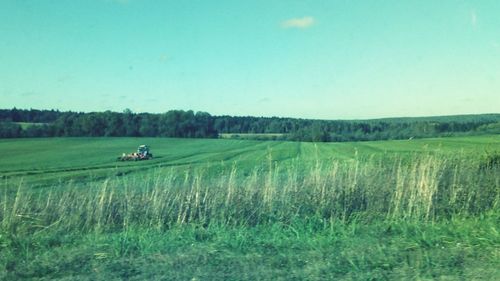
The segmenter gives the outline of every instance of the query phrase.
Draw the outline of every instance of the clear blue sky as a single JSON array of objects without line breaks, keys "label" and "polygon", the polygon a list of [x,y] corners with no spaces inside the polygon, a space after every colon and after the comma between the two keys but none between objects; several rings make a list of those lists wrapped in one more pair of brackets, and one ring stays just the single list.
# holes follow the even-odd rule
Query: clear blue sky
[{"label": "clear blue sky", "polygon": [[401,116],[419,116],[500,112],[500,1],[399,1],[333,1],[276,0],[248,1],[231,1],[63,0],[0,0],[0,108],[29,108],[86,111],[122,110],[129,108],[136,112],[164,112],[171,109],[189,109],[217,114],[341,119]]}]

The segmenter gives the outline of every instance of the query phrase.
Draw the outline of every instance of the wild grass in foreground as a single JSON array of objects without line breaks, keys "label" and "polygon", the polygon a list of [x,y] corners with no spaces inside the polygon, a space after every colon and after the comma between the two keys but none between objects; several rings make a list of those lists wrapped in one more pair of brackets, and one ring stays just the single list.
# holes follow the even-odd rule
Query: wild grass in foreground
[{"label": "wild grass in foreground", "polygon": [[92,279],[149,278],[170,280],[198,278],[203,279],[329,279],[333,278],[362,279],[440,278],[493,279],[499,277],[500,237],[498,230],[500,194],[499,166],[482,159],[447,158],[437,155],[423,155],[407,158],[374,158],[341,162],[317,162],[313,165],[301,166],[299,162],[288,165],[277,164],[270,159],[267,167],[249,172],[234,168],[217,178],[201,169],[187,170],[184,174],[159,172],[131,178],[109,179],[99,184],[61,184],[50,189],[32,190],[21,184],[12,192],[5,191],[0,201],[0,262],[4,279],[45,277],[55,279]]},{"label": "wild grass in foreground", "polygon": [[52,229],[27,235],[2,234],[0,238],[1,263],[0,280],[36,279],[49,280],[280,280],[496,280],[500,275],[500,238],[497,228],[499,216],[490,216],[482,218],[454,219],[444,222],[435,223],[409,222],[373,222],[369,224],[353,221],[348,224],[338,221],[326,223],[318,218],[299,219],[286,224],[277,223],[252,227],[238,226],[217,226],[179,225],[163,231],[141,227],[130,228],[126,231],[83,234]]},{"label": "wild grass in foreground", "polygon": [[182,174],[175,172],[151,173],[131,178],[108,179],[99,184],[62,184],[49,189],[31,190],[21,182],[14,193],[7,193],[0,199],[2,228],[11,232],[32,231],[52,227],[81,232],[115,230],[125,230],[132,226],[144,226],[161,229],[183,224],[252,226],[277,222],[286,223],[297,218],[317,217],[326,220],[339,220],[347,222],[354,218],[364,221],[379,220],[433,221],[450,218],[457,215],[472,216],[484,214],[498,209],[500,202],[500,181],[498,165],[482,166],[482,162],[465,159],[451,159],[433,155],[425,155],[401,159],[370,159],[328,163],[318,162],[306,168],[294,164],[282,166],[270,160],[268,168],[240,173],[235,166],[227,172],[217,177],[206,177],[203,169],[188,170]]}]

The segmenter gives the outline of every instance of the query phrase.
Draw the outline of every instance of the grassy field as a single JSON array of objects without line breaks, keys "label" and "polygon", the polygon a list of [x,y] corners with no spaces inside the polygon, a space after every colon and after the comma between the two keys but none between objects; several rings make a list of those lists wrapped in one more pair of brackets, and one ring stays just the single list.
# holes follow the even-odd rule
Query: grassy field
[{"label": "grassy field", "polygon": [[282,139],[287,136],[285,135],[287,134],[275,133],[225,133],[221,133],[220,135],[219,133],[219,138],[226,139],[238,139],[257,140],[277,140]]},{"label": "grassy field", "polygon": [[[177,167],[216,166],[238,165],[240,169],[252,169],[267,164],[268,157],[281,164],[299,162],[307,166],[316,161],[324,163],[334,160],[347,160],[362,157],[399,156],[403,157],[424,153],[428,154],[471,155],[484,155],[500,150],[500,138],[496,136],[482,136],[478,137],[444,138],[418,140],[386,141],[343,143],[310,143],[266,141],[201,139],[126,138],[59,138],[37,139],[0,139],[0,177],[11,180],[2,183],[22,180],[35,185],[43,184],[47,182],[78,178],[99,179],[136,172],[142,173],[152,169]],[[151,146],[155,158],[151,161],[117,163],[116,158],[124,152],[133,152],[138,145],[143,143]]]},{"label": "grassy field", "polygon": [[[77,138],[0,140],[0,186],[3,190],[0,200],[0,277],[5,280],[23,279],[88,280],[222,280],[335,280],[339,279],[352,280],[498,280],[500,276],[500,176],[500,135],[491,136],[350,143],[309,143],[220,139],[104,138]],[[117,162],[116,158],[123,152],[132,152],[140,144],[150,144],[155,158],[149,161]]]},{"label": "grassy field", "polygon": [[50,123],[38,123],[22,122],[14,122],[15,124],[20,125],[22,129],[24,129],[28,128],[32,126],[38,126],[47,125]]}]

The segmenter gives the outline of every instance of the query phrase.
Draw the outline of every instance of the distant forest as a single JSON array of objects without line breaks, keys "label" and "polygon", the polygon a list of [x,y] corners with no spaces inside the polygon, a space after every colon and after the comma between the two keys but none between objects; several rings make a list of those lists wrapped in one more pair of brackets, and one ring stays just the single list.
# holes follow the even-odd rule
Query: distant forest
[{"label": "distant forest", "polygon": [[500,114],[460,115],[454,116],[374,119],[370,120],[319,120],[271,117],[253,117],[213,116],[208,113],[178,110],[173,110],[158,114],[146,113],[134,113],[128,109],[121,113],[112,111],[86,113],[69,111],[65,112],[54,110],[14,109],[0,109],[0,138],[47,137],[166,137],[193,138],[216,138],[221,134],[234,134],[234,138],[241,134],[273,134],[270,139],[302,141],[329,142],[402,139],[494,133],[500,133]]}]

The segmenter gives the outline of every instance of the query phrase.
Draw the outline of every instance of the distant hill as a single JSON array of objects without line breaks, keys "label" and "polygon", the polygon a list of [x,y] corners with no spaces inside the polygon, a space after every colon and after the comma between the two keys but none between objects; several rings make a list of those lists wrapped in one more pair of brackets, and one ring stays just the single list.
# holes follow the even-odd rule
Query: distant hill
[{"label": "distant hill", "polygon": [[416,117],[405,117],[387,118],[369,119],[364,121],[372,121],[377,122],[381,121],[386,122],[443,122],[500,122],[500,114],[492,113],[488,114],[478,114],[458,115],[438,116]]}]

